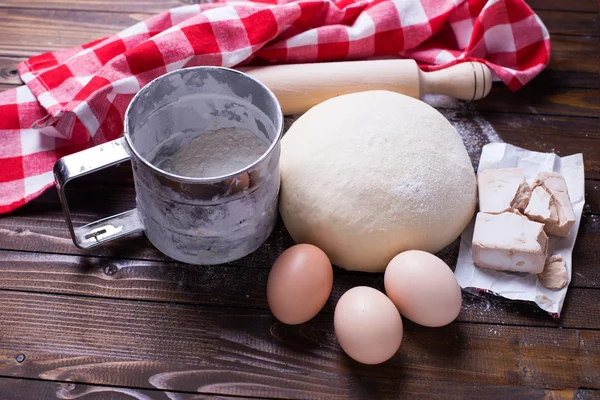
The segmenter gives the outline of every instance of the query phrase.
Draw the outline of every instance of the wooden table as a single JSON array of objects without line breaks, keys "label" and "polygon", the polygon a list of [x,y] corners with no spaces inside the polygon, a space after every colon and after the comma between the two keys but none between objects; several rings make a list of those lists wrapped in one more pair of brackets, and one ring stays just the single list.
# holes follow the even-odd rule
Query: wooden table
[{"label": "wooden table", "polygon": [[[345,356],[335,340],[332,323],[334,306],[342,293],[355,285],[370,285],[382,290],[382,276],[336,270],[333,294],[320,316],[302,326],[285,326],[270,315],[265,298],[266,277],[274,258],[293,243],[281,225],[259,251],[235,263],[211,267],[196,267],[173,262],[154,249],[144,237],[130,238],[93,251],[80,251],[72,245],[54,189],[13,214],[0,217],[0,399],[82,398],[86,399],[307,398],[452,398],[583,399],[600,398],[600,233],[599,30],[596,0],[530,0],[552,34],[552,65],[518,94],[498,84],[488,99],[454,112],[455,122],[480,116],[489,122],[502,140],[529,149],[563,154],[584,153],[586,178],[586,204],[573,259],[574,272],[561,319],[554,320],[531,304],[521,304],[492,297],[464,296],[464,307],[456,322],[439,329],[424,328],[405,321],[405,338],[400,351],[391,361],[378,366],[362,366]],[[76,45],[113,33],[158,11],[181,4],[179,0],[0,0],[0,89],[10,89],[20,83],[15,71],[15,63],[37,53]],[[122,166],[74,184],[71,196],[75,223],[79,224],[135,206],[130,167]],[[457,242],[440,254],[451,266],[456,262]],[[470,151],[475,163],[482,143]]]}]

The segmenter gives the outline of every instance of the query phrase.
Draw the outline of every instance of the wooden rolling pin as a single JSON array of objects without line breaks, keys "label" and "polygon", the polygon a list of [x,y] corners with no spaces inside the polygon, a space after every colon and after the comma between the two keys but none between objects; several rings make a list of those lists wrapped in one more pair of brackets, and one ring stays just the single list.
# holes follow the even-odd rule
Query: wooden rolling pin
[{"label": "wooden rolling pin", "polygon": [[479,62],[465,62],[436,72],[422,72],[414,60],[379,60],[280,65],[242,68],[241,70],[260,81],[273,91],[280,103],[284,114],[289,115],[303,113],[313,106],[330,98],[345,94],[369,90],[388,90],[419,98],[425,94],[442,94],[464,100],[474,100],[484,98],[489,92],[492,85],[491,73],[488,67]]}]

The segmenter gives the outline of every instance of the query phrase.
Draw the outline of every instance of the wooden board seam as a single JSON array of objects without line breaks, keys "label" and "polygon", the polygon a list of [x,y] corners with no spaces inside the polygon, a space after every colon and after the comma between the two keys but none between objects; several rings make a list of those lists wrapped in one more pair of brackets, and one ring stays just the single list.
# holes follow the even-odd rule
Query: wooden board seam
[{"label": "wooden board seam", "polygon": [[[28,11],[32,10],[39,11],[58,11],[65,12],[63,11],[76,12],[94,12],[98,13],[100,12],[114,14],[121,14],[126,15],[131,14],[152,16],[162,12],[162,11],[152,12],[145,11],[119,10],[113,10],[105,11],[97,9],[91,8],[75,8],[71,7],[67,8],[57,8],[37,6],[17,7],[14,6],[0,5],[0,11],[5,10],[19,10],[19,9]],[[170,8],[165,8],[164,11],[177,7],[172,7]],[[586,13],[590,12],[578,11],[573,12]],[[181,6],[190,5],[188,4],[183,4],[182,2]],[[541,10],[544,11],[553,11],[551,10]]]},{"label": "wooden board seam", "polygon": [[[57,7],[46,7],[30,5],[26,6],[18,5],[20,6],[0,5],[0,10],[11,10],[18,9],[52,11],[64,11],[66,10],[74,12],[107,12],[96,8],[76,7],[63,8]],[[171,7],[166,7],[162,8],[162,11],[158,10],[155,12],[151,12],[139,10],[112,10],[108,11],[112,14],[131,14],[146,15],[151,16],[177,7],[190,5],[191,2],[187,1],[182,1],[180,5],[174,5]],[[583,10],[561,9],[545,8],[547,7],[535,7],[533,10],[536,14],[540,12],[551,12],[562,13],[579,14],[593,15],[598,14],[593,11]],[[199,2],[193,2],[196,4]]]},{"label": "wooden board seam", "polygon": [[[533,112],[504,111],[493,110],[485,108],[478,109],[479,112],[484,112],[488,114],[514,115],[526,116],[555,117],[561,117],[577,119],[588,119],[595,120],[600,118],[600,106],[597,109],[598,116],[596,117],[591,116],[587,115],[578,115],[570,114],[568,115],[555,113],[537,112],[533,111]],[[456,108],[448,107],[435,107],[436,109],[449,110],[456,110]],[[477,107],[476,103],[474,106]]]},{"label": "wooden board seam", "polygon": [[[479,110],[479,112],[485,112],[485,114],[513,115],[531,116],[531,115],[543,117],[558,117],[571,118],[581,120],[599,121],[600,117],[600,107],[597,108],[598,116],[591,117],[593,116],[578,115],[568,114],[570,115],[535,112],[529,113],[525,112],[509,111],[499,111],[495,110],[483,109]],[[597,134],[600,135],[600,130]]]},{"label": "wooden board seam", "polygon": [[536,6],[538,7],[533,7],[534,12],[538,13],[540,11],[561,12],[559,13],[579,13],[593,15],[597,14],[597,12],[595,11],[582,10],[564,9],[557,9],[547,8]]},{"label": "wooden board seam", "polygon": [[[95,255],[78,254],[57,252],[37,251],[14,249],[0,248],[0,254],[4,252],[15,252],[29,254],[43,254],[92,259],[100,259],[120,261],[123,260],[137,261],[152,264],[157,264],[159,263],[166,264],[189,265],[173,260],[165,260],[149,259],[119,256],[120,257],[93,254]],[[357,271],[351,271],[345,270],[337,266],[334,270],[335,274],[348,275],[355,275]],[[229,267],[246,269],[248,267],[234,262],[224,264]],[[596,290],[600,290],[600,288],[583,286],[570,285],[569,288]],[[257,269],[270,270],[271,264],[266,267],[256,267]],[[53,293],[27,291],[25,292],[36,293],[55,294]],[[113,298],[111,297],[97,296],[101,298]],[[4,289],[0,288],[0,290],[10,290],[8,289]]]},{"label": "wooden board seam", "polygon": [[[585,331],[596,332],[600,331],[600,329],[593,328],[577,327],[550,326],[548,325],[524,325],[512,323],[492,323],[477,321],[463,321],[455,320],[450,324],[473,325],[493,326],[514,327],[519,327],[536,328],[568,330]],[[547,318],[551,318],[549,314]]]},{"label": "wooden board seam", "polygon": [[[258,397],[249,395],[223,394],[219,393],[201,392],[196,392],[180,390],[166,389],[120,385],[100,384],[87,382],[83,381],[43,379],[39,379],[28,377],[16,376],[12,376],[0,374],[0,378],[7,379],[20,380],[38,382],[59,383],[81,385],[110,388],[129,389],[162,393],[191,394],[191,395],[214,396],[217,398],[246,399],[280,400],[280,398],[274,397],[266,397],[262,396]],[[569,390],[584,390],[600,394],[600,389],[591,387],[579,386],[581,387],[563,388]],[[541,387],[540,389],[551,391],[555,391],[558,389],[552,389],[548,387]],[[517,387],[517,385],[507,385],[510,386]],[[518,386],[527,388],[529,386]]]},{"label": "wooden board seam", "polygon": [[[229,305],[190,303],[178,301],[165,301],[146,299],[124,298],[68,293],[59,293],[40,291],[41,292],[28,290],[0,288],[0,292],[39,295],[68,298],[84,299],[105,300],[124,302],[128,302],[171,305],[175,306],[208,309],[229,309],[233,308],[243,310],[268,311],[268,308],[258,307],[251,307],[239,305],[233,307]],[[460,324],[467,325],[472,324],[492,327],[496,326],[513,327],[541,328],[585,331],[600,331],[600,329],[572,326],[567,327],[561,326],[556,326],[529,324],[526,325],[514,323],[509,323],[454,320],[452,324]],[[333,312],[329,310],[323,310],[319,314],[332,316]],[[598,290],[598,288],[578,288],[581,290]],[[547,318],[551,318],[549,314]]]},{"label": "wooden board seam", "polygon": [[[183,391],[183,390],[164,389],[148,387],[124,386],[120,385],[100,384],[82,381],[76,381],[70,380],[66,381],[62,380],[44,379],[39,379],[28,377],[4,375],[0,373],[0,378],[25,380],[29,381],[50,382],[70,384],[78,384],[90,386],[115,388],[140,390],[164,393],[175,393],[196,395],[201,394],[204,396],[226,396],[226,398],[241,398],[275,400],[280,400],[280,398],[268,397],[263,396],[259,397],[243,395],[228,394],[224,395],[220,393]],[[589,389],[593,391],[597,389]]]}]

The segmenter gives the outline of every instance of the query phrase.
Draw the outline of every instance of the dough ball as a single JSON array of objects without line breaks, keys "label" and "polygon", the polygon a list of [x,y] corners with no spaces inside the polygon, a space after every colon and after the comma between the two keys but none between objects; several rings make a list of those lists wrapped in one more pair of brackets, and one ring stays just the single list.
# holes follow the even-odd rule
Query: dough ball
[{"label": "dough ball", "polygon": [[296,242],[312,244],[322,249],[334,264],[349,270],[381,272],[395,255],[407,250],[420,250],[436,253],[458,237],[474,214],[476,202],[476,178],[468,154],[458,133],[440,113],[425,103],[407,96],[387,91],[369,91],[340,96],[326,101],[312,108],[295,122],[282,140],[280,212],[286,227]]}]

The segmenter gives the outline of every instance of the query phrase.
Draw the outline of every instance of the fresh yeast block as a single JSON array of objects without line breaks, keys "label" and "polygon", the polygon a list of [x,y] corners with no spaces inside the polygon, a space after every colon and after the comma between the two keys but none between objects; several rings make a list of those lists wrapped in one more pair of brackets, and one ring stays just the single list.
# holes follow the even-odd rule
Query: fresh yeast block
[{"label": "fresh yeast block", "polygon": [[538,277],[540,283],[546,288],[554,290],[559,290],[566,286],[569,278],[564,258],[559,254],[548,257],[543,272]]},{"label": "fresh yeast block", "polygon": [[490,214],[479,212],[476,218],[472,247],[473,262],[477,266],[496,270],[522,272],[533,274],[538,274],[543,271],[546,259],[548,242],[548,237],[544,231],[544,224],[532,221],[520,214],[509,212],[498,214]]},{"label": "fresh yeast block", "polygon": [[502,168],[500,169],[490,169],[482,171],[478,175],[479,208],[481,212],[493,214],[498,214],[515,210],[523,212],[529,201],[531,190],[525,179],[525,174],[523,168]]},{"label": "fresh yeast block", "polygon": [[[545,222],[545,229],[548,234],[558,236],[564,237],[568,236],[575,223],[575,216],[572,204],[569,196],[565,179],[561,174],[554,172],[540,172],[537,177],[532,186],[534,190],[540,189],[544,190],[551,196],[551,200],[556,210],[557,219],[552,217],[542,222]],[[552,214],[552,206],[550,210]],[[527,210],[524,212],[527,214]]]},{"label": "fresh yeast block", "polygon": [[557,225],[559,221],[557,210],[553,196],[545,189],[541,186],[538,186],[533,189],[529,203],[525,210],[525,215],[532,220],[538,222]]}]

